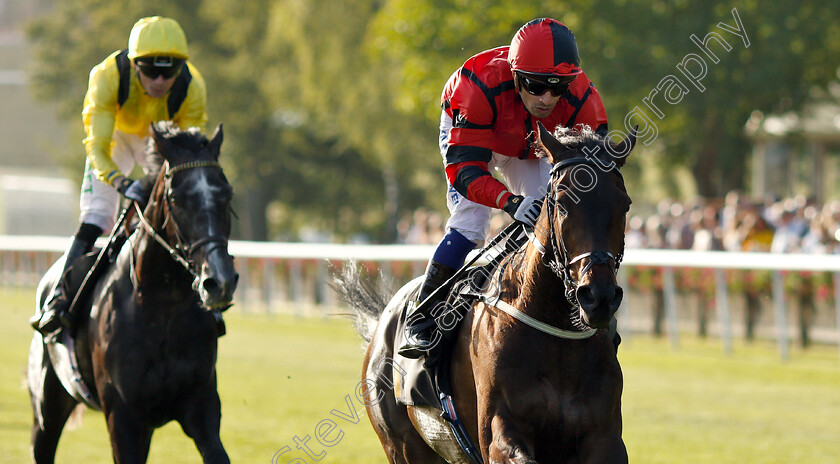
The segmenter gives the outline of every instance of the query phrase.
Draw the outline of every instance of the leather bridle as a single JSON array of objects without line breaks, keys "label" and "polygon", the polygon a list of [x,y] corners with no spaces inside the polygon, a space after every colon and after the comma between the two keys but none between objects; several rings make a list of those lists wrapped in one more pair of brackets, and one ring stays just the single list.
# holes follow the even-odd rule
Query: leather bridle
[{"label": "leather bridle", "polygon": [[613,263],[612,272],[617,273],[624,254],[624,247],[615,255],[608,250],[592,250],[570,257],[563,238],[562,231],[557,230],[554,218],[558,207],[556,197],[560,177],[565,170],[579,165],[589,165],[607,172],[613,172],[623,179],[622,173],[612,164],[606,171],[604,165],[586,157],[577,157],[561,161],[555,164],[550,171],[549,190],[546,195],[545,204],[549,218],[549,239],[553,252],[552,256],[546,258],[546,248],[536,237],[530,235],[532,242],[543,255],[543,264],[550,268],[564,283],[566,300],[575,308],[579,307],[576,294],[579,282],[571,276],[571,266],[585,259],[589,260],[580,271],[579,276],[585,275],[593,266]]},{"label": "leather bridle", "polygon": [[138,204],[134,203],[140,223],[143,227],[169,254],[175,261],[183,266],[191,275],[194,280],[198,278],[199,272],[196,268],[196,263],[193,257],[194,253],[207,245],[212,244],[216,245],[205,252],[220,247],[227,247],[229,238],[221,236],[212,236],[204,237],[192,243],[185,240],[179,226],[171,213],[172,208],[171,199],[169,193],[171,189],[171,182],[174,175],[179,172],[187,169],[208,167],[222,169],[221,165],[215,161],[195,161],[173,166],[167,161],[164,177],[165,181],[165,189],[164,196],[166,209],[169,213],[166,217],[163,228],[170,222],[173,226],[176,244],[174,247],[161,237],[143,214]]}]

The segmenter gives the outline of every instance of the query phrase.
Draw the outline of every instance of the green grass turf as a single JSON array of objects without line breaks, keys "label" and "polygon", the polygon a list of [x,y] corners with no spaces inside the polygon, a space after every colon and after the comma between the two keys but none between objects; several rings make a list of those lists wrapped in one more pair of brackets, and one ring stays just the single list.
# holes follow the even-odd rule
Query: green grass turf
[{"label": "green grass turf", "polygon": [[[780,362],[775,346],[769,343],[735,344],[734,356],[723,356],[719,343],[682,337],[680,350],[674,352],[667,341],[634,335],[619,349],[626,387],[623,396],[624,436],[632,463],[835,463],[840,455],[840,358],[836,347],[816,346],[807,351],[793,350],[789,362]],[[278,449],[287,446],[292,450],[273,460],[277,463],[385,463],[384,455],[355,395],[362,355],[360,341],[345,318],[305,318],[282,315],[243,314],[233,311],[227,314],[228,334],[219,340],[219,390],[223,406],[222,439],[234,463],[269,463]],[[31,415],[27,393],[23,385],[30,331],[26,322],[32,310],[33,291],[0,290],[0,443],[0,462],[27,463]],[[102,414],[88,410],[80,427],[65,432],[59,447],[57,463],[105,463],[112,462]],[[170,424],[154,433],[149,463],[201,463],[199,454],[177,424]],[[315,440],[315,427],[324,419],[333,419],[338,426],[328,437],[338,443],[326,448]],[[360,413],[356,424],[330,414],[333,409],[350,414],[345,395]],[[294,440],[308,437],[311,451],[321,458],[319,462],[297,449]]]}]

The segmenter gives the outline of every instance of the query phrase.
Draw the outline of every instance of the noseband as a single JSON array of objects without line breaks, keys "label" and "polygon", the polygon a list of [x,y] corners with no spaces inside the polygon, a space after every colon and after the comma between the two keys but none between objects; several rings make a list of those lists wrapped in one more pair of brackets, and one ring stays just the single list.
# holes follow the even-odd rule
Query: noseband
[{"label": "noseband", "polygon": [[[167,222],[171,222],[175,231],[176,247],[171,245],[159,235],[145,217],[138,205],[134,203],[140,221],[145,230],[163,247],[168,251],[170,256],[190,273],[193,279],[197,279],[199,273],[195,268],[195,262],[191,256],[207,244],[217,244],[212,249],[219,247],[226,247],[228,243],[227,237],[211,236],[202,238],[192,243],[188,243],[184,238],[177,223],[172,214],[167,214],[164,224],[164,229]],[[222,166],[216,161],[198,161],[190,162],[171,167],[167,161],[164,175],[166,192],[164,194],[167,210],[171,211],[172,207],[170,197],[168,193],[171,188],[171,181],[175,173],[192,168],[209,167],[217,168],[221,170]]]},{"label": "noseband", "polygon": [[[571,258],[566,247],[561,231],[556,230],[555,217],[557,207],[555,198],[556,186],[563,171],[569,168],[581,165],[589,165],[604,171],[604,165],[584,156],[561,161],[555,164],[550,171],[549,191],[546,195],[546,205],[548,209],[549,221],[549,243],[553,244],[553,255],[546,260],[546,247],[530,234],[531,241],[543,255],[543,263],[563,280],[566,299],[574,308],[579,308],[576,292],[579,282],[571,276],[571,266],[578,262],[588,258],[589,260],[580,272],[579,276],[585,275],[593,266],[597,265],[613,263],[613,272],[617,273],[623,257],[623,247],[617,256],[606,250],[594,250],[582,253]],[[623,177],[618,169],[611,165],[607,172],[613,172],[623,179]]]}]

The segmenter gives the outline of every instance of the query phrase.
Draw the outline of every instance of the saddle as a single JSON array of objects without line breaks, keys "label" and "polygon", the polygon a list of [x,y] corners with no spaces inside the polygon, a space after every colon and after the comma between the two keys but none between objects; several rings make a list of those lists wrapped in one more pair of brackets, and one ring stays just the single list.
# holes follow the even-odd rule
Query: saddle
[{"label": "saddle", "polygon": [[60,284],[64,293],[72,301],[68,311],[72,320],[70,336],[75,337],[79,321],[88,315],[91,292],[99,278],[113,265],[120,250],[127,239],[127,235],[123,233],[116,233],[111,238],[108,244],[103,248],[96,248],[75,260],[61,277]]},{"label": "saddle", "polygon": [[[397,401],[403,405],[440,407],[441,379],[448,376],[448,363],[456,335],[461,321],[471,309],[480,292],[476,291],[491,270],[488,265],[473,268],[453,284],[438,313],[434,314],[437,323],[436,332],[440,334],[439,345],[427,355],[416,359],[410,359],[394,353],[396,364],[402,367],[407,373],[394,376],[396,383],[394,388]],[[395,342],[395,346],[399,344],[407,322],[407,317],[411,304],[406,304],[399,310]],[[419,292],[419,286],[409,294],[406,301],[411,302],[415,301]]]},{"label": "saddle", "polygon": [[[395,385],[395,395],[398,402],[405,405],[441,407],[441,394],[450,394],[448,368],[452,348],[460,323],[471,309],[476,300],[487,291],[492,282],[492,277],[500,267],[511,261],[506,259],[525,247],[528,237],[523,228],[517,235],[505,231],[516,231],[510,227],[493,239],[486,250],[487,264],[476,266],[459,271],[460,278],[450,284],[443,304],[432,312],[437,324],[436,330],[440,335],[439,341],[443,346],[430,351],[427,356],[416,359],[409,359],[394,353],[399,365],[407,371],[405,375],[393,376],[403,380],[404,385]],[[395,346],[399,346],[405,329],[409,306],[407,303],[399,310]],[[411,292],[406,301],[416,301],[419,291],[419,286]]]}]

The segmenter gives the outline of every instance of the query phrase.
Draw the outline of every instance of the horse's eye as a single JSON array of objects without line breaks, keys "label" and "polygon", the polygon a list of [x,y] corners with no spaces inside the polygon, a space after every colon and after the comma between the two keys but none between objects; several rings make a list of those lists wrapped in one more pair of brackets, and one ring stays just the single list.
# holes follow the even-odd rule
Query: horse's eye
[{"label": "horse's eye", "polygon": [[555,201],[555,208],[557,209],[557,213],[558,215],[561,219],[565,219],[568,215],[568,211],[565,205],[560,201]]},{"label": "horse's eye", "polygon": [[231,201],[233,196],[233,189],[232,187],[228,187],[224,189],[223,189],[221,197],[227,202]]}]

